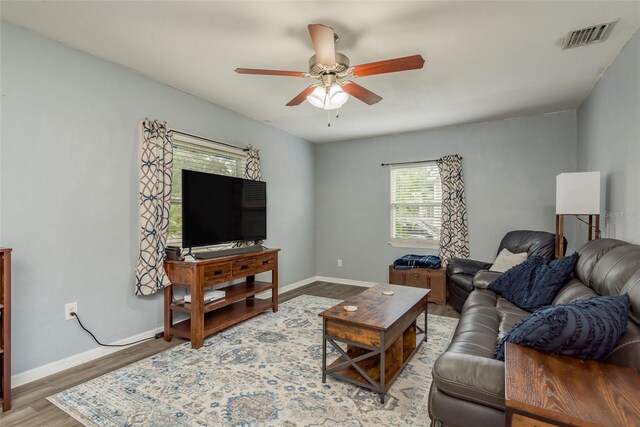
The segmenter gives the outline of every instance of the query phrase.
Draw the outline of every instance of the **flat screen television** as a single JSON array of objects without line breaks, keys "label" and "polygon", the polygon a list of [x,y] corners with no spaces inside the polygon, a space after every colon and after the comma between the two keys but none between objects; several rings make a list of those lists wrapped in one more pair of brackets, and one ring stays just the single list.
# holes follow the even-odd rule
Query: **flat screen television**
[{"label": "flat screen television", "polygon": [[266,186],[265,182],[187,170],[182,170],[182,247],[187,248],[239,241],[266,240]]}]

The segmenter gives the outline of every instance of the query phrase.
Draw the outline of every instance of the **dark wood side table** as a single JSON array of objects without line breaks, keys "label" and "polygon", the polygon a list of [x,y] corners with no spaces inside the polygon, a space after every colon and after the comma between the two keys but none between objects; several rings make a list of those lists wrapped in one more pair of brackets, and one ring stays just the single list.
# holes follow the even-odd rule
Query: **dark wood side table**
[{"label": "dark wood side table", "polygon": [[513,344],[507,342],[506,353],[505,395],[506,413],[506,425],[522,427],[572,426],[607,427],[640,426],[640,373],[630,368],[594,361],[589,361],[572,357],[551,355]]},{"label": "dark wood side table", "polygon": [[399,285],[417,287],[431,290],[428,297],[428,301],[440,304],[445,304],[447,300],[446,268],[442,267],[438,269],[417,268],[407,269],[396,269],[393,265],[389,265],[389,283]]}]

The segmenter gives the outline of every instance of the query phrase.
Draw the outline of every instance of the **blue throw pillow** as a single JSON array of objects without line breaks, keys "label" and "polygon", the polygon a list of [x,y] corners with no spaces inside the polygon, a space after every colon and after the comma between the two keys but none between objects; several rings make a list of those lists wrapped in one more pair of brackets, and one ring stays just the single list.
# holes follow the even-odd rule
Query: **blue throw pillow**
[{"label": "blue throw pillow", "polygon": [[630,303],[627,294],[615,297],[601,296],[593,297],[587,300],[579,300],[566,304],[545,307],[535,312],[518,322],[499,342],[495,354],[496,359],[504,361],[504,346],[507,341],[552,354],[558,354],[571,356],[587,359],[600,360],[606,357],[615,347],[626,331]]},{"label": "blue throw pillow", "polygon": [[511,302],[528,311],[534,311],[540,308],[550,305],[559,290],[571,277],[578,255],[576,252],[569,257],[553,260],[536,256],[531,257],[524,262],[509,269],[490,284],[488,288]]}]

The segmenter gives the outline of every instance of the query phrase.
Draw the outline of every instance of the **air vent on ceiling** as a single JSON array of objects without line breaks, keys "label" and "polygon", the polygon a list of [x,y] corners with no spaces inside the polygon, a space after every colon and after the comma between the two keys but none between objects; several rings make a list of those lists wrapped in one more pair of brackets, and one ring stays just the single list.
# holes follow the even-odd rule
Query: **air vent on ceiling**
[{"label": "air vent on ceiling", "polygon": [[565,49],[577,47],[600,42],[604,41],[611,31],[617,20],[609,22],[578,29],[568,32],[564,40],[562,48]]}]

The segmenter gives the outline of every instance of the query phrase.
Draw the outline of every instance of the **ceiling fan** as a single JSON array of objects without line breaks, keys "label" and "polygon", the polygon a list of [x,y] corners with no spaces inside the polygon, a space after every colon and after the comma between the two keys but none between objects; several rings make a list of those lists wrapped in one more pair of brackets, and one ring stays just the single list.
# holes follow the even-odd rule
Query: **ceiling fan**
[{"label": "ceiling fan", "polygon": [[335,47],[338,37],[332,28],[321,24],[309,24],[308,28],[315,53],[309,60],[309,72],[238,68],[234,71],[240,74],[247,74],[312,78],[317,79],[318,83],[312,84],[287,103],[286,106],[296,106],[302,103],[305,99],[316,107],[328,110],[333,110],[341,107],[348,99],[350,95],[369,105],[378,103],[383,98],[350,80],[345,79],[417,69],[421,69],[425,61],[421,55],[415,55],[369,63],[350,67],[349,57],[336,51]]}]

